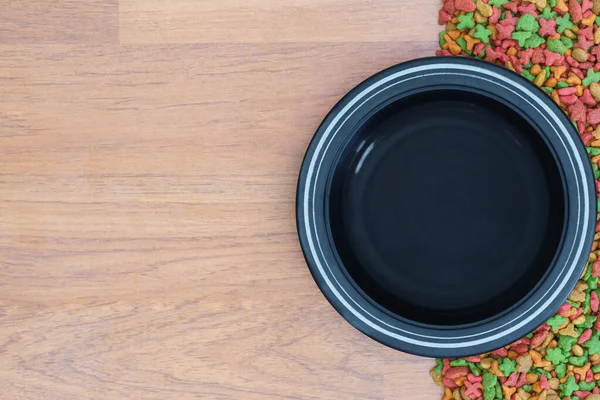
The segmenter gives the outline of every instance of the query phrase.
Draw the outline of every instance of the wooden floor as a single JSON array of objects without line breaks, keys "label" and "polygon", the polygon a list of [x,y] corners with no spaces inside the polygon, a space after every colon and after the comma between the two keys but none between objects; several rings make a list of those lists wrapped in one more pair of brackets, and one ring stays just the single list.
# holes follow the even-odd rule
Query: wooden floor
[{"label": "wooden floor", "polygon": [[296,178],[306,146],[323,116],[347,90],[380,69],[411,58],[432,55],[436,47],[438,0],[0,0],[0,396],[3,400],[136,399],[375,399],[438,400],[442,391],[431,383],[427,372],[433,361],[403,354],[378,344],[351,328],[328,304],[312,280],[300,252],[295,233],[294,204]]}]

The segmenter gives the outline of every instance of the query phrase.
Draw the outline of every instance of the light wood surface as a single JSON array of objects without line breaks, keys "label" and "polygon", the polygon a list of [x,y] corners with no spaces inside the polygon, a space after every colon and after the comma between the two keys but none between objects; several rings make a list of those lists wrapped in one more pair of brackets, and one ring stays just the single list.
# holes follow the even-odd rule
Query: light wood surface
[{"label": "light wood surface", "polygon": [[0,397],[4,399],[374,399],[439,400],[441,390],[430,382],[428,372],[433,360],[409,356],[382,346],[356,331],[332,309],[313,282],[301,254],[295,233],[294,200],[297,174],[306,147],[321,119],[342,95],[366,77],[397,62],[434,54],[438,0],[54,0],[1,0],[0,9]]}]

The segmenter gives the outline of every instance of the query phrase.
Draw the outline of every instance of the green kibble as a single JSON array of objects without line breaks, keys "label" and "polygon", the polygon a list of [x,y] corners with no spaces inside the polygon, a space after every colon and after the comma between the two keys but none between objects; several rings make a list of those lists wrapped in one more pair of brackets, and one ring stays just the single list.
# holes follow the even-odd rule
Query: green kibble
[{"label": "green kibble", "polygon": [[551,39],[547,41],[547,49],[550,51],[563,55],[568,49],[561,40],[555,39]]},{"label": "green kibble", "polygon": [[584,391],[591,391],[596,386],[595,383],[596,382],[586,382],[582,380],[582,381],[579,382],[579,390]]},{"label": "green kibble", "polygon": [[461,47],[463,51],[466,51],[467,49],[467,44],[466,40],[462,37],[460,37],[456,39],[456,43]]},{"label": "green kibble", "polygon": [[459,15],[458,18],[459,24],[457,25],[457,29],[464,30],[469,30],[475,27],[475,23],[473,19],[474,13],[475,12],[469,12],[471,13],[463,14]]},{"label": "green kibble", "polygon": [[563,335],[559,335],[558,343],[557,344],[557,348],[561,349],[564,353],[569,353],[571,350],[572,346],[576,343],[578,339],[570,336]]},{"label": "green kibble", "polygon": [[534,81],[536,77],[528,71],[524,69],[521,74],[524,77],[530,81]]},{"label": "green kibble", "polygon": [[499,399],[503,399],[502,389],[500,384],[498,383],[496,386],[496,398]]},{"label": "green kibble", "polygon": [[593,155],[599,155],[600,153],[600,148],[592,147],[586,147],[588,154]]},{"label": "green kibble", "polygon": [[552,7],[555,7],[556,5],[556,0],[548,0],[548,4]]},{"label": "green kibble", "polygon": [[569,87],[569,84],[567,82],[559,81],[556,86],[558,89],[565,88]]},{"label": "green kibble", "polygon": [[566,36],[562,36],[560,40],[568,49],[572,48],[574,44],[573,40],[569,38]]},{"label": "green kibble", "polygon": [[516,30],[520,31],[535,32],[539,30],[540,26],[535,17],[531,14],[526,13],[517,21]]},{"label": "green kibble", "polygon": [[446,40],[444,36],[445,36],[446,33],[443,31],[441,31],[439,35],[439,43],[440,47],[444,46],[446,44]]},{"label": "green kibble", "polygon": [[[545,358],[549,361],[556,365],[559,364],[563,363],[568,357],[563,350],[557,347],[558,348],[548,349],[546,350],[546,354]],[[507,374],[504,375],[508,376]]]},{"label": "green kibble", "polygon": [[469,367],[474,376],[480,376],[481,374],[481,369],[478,368],[476,364],[472,363],[469,363]]},{"label": "green kibble", "polygon": [[489,37],[493,34],[492,30],[486,28],[481,24],[477,24],[475,27],[475,32],[472,36],[480,40],[484,43],[489,43]]},{"label": "green kibble", "polygon": [[484,397],[484,400],[493,400],[496,396],[496,391],[494,387],[492,387],[490,388],[484,389],[483,393]]},{"label": "green kibble", "polygon": [[469,362],[463,359],[455,359],[457,360],[450,361],[450,365],[454,367],[467,366],[469,365]]},{"label": "green kibble", "polygon": [[595,374],[596,373],[600,372],[600,364],[596,365],[591,368],[593,373]]},{"label": "green kibble", "polygon": [[557,32],[562,34],[565,30],[566,29],[571,29],[574,25],[572,22],[571,18],[570,13],[566,13],[563,17],[560,17],[556,18],[557,26]]},{"label": "green kibble", "polygon": [[[585,281],[589,284],[588,285],[590,290],[594,290],[598,288],[598,285],[599,277],[592,277]],[[595,165],[594,163],[593,165]]]},{"label": "green kibble", "polygon": [[501,362],[499,362],[499,367],[497,368],[503,372],[505,376],[509,376],[511,373],[516,372],[516,366],[517,362],[508,358],[503,358]]},{"label": "green kibble", "polygon": [[517,32],[513,32],[511,36],[513,39],[518,41],[519,46],[524,47],[527,40],[532,36],[532,32],[526,31],[515,31]]},{"label": "green kibble", "polygon": [[[536,33],[532,33],[531,37],[525,41],[525,48],[536,48],[538,47],[545,42],[545,39]],[[525,15],[529,15],[531,14],[527,14]],[[549,76],[549,74],[546,75]]]},{"label": "green kibble", "polygon": [[531,392],[533,388],[532,385],[526,385],[522,386],[523,390],[525,390],[527,392]]},{"label": "green kibble", "polygon": [[533,338],[533,333],[529,333],[529,334],[525,336],[530,339]]},{"label": "green kibble", "polygon": [[595,73],[593,69],[588,69],[586,78],[583,79],[582,83],[584,86],[588,86],[592,83],[596,83],[600,81],[600,72]]},{"label": "green kibble", "polygon": [[554,90],[550,87],[544,86],[543,89],[547,94],[551,94],[553,91]]},{"label": "green kibble", "polygon": [[441,375],[443,367],[443,360],[438,358],[437,360],[436,358],[436,365],[435,372],[437,375]]},{"label": "green kibble", "polygon": [[561,379],[565,377],[566,375],[567,369],[567,365],[565,364],[560,364],[555,367],[555,370],[554,370],[558,378]]},{"label": "green kibble", "polygon": [[549,7],[545,7],[540,17],[543,18],[548,21],[556,17],[557,13],[554,11],[551,10],[553,9]]},{"label": "green kibble", "polygon": [[588,360],[588,356],[589,355],[585,354],[579,357],[573,356],[569,357],[569,363],[578,367],[582,367],[587,361]]},{"label": "green kibble", "polygon": [[592,265],[591,263],[587,265],[585,272],[582,278],[582,279],[587,281],[591,276],[592,274],[592,267],[593,263]]},{"label": "green kibble", "polygon": [[579,390],[579,385],[575,382],[575,378],[573,376],[569,376],[564,384],[561,385],[562,390],[561,394],[561,398],[563,396],[570,396],[572,395],[574,391]]},{"label": "green kibble", "polygon": [[[566,322],[565,318],[558,314],[550,318],[546,323],[550,326],[553,331],[556,331],[559,327],[560,326]],[[600,153],[600,149],[598,149],[599,151]]]},{"label": "green kibble", "polygon": [[508,3],[510,1],[508,0],[490,0],[488,4],[492,6],[497,6],[495,7],[501,8],[503,5]]}]

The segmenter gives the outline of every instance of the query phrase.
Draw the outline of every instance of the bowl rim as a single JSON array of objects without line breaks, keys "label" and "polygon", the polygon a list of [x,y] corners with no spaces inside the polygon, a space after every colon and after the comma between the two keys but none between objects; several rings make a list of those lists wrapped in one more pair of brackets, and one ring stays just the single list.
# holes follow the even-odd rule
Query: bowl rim
[{"label": "bowl rim", "polygon": [[[372,338],[392,348],[419,355],[434,357],[459,357],[488,352],[518,340],[546,321],[564,302],[576,284],[587,262],[595,231],[596,213],[596,194],[592,169],[584,146],[573,124],[547,94],[524,78],[502,67],[475,59],[459,57],[428,57],[397,64],[368,78],[353,89],[336,104],[322,122],[311,141],[303,161],[298,180],[296,203],[296,218],[298,235],[304,256],[315,281],[329,302],[350,324]],[[553,153],[562,176],[565,195],[565,216],[563,239],[556,256],[545,277],[515,309],[478,323],[451,327],[426,325],[398,318],[373,304],[371,300],[353,286],[327,233],[326,203],[328,187],[336,159],[335,154],[370,111],[413,89],[427,87],[434,90],[443,86],[458,88],[469,88],[510,103],[539,127],[538,131]]]}]

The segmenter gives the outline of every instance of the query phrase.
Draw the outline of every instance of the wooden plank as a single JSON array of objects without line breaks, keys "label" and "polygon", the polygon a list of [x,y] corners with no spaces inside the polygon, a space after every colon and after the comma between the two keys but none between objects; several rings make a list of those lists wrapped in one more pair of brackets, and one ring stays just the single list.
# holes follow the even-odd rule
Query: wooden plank
[{"label": "wooden plank", "polygon": [[330,307],[313,282],[302,257],[295,234],[294,205],[296,177],[306,146],[321,119],[343,94],[366,77],[394,63],[433,53],[436,43],[389,43],[164,45],[58,45],[0,46],[0,234],[0,365],[2,399],[376,399],[436,399],[441,393],[426,374],[433,361],[409,356],[380,345],[354,330]]},{"label": "wooden plank", "polygon": [[55,0],[51,2],[44,0],[30,0],[24,1],[4,0],[0,6],[0,44],[15,44],[68,43],[116,43],[118,39],[119,20],[118,13],[118,0]]},{"label": "wooden plank", "polygon": [[423,0],[411,2],[392,0],[373,1],[369,0],[297,0],[291,1],[269,0],[120,0],[121,39],[122,43],[201,43],[224,42],[261,43],[286,42],[361,42],[390,41],[397,42],[430,41],[435,39],[439,0]]}]

